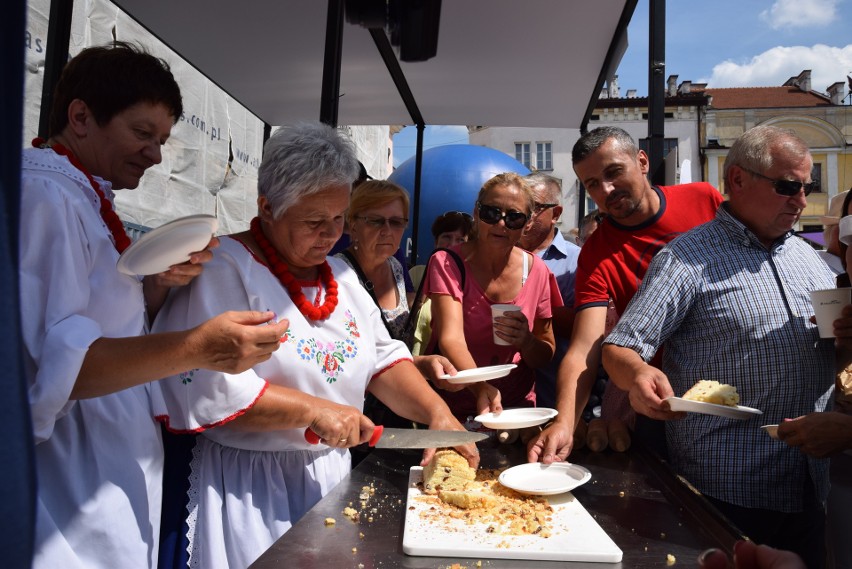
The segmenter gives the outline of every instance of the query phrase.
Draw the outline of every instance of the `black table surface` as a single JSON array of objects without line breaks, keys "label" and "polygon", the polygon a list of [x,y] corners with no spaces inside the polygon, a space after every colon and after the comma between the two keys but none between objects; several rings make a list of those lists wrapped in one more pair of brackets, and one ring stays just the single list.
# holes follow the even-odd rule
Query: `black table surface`
[{"label": "black table surface", "polygon": [[[595,453],[582,449],[572,454],[569,461],[589,468],[593,480],[571,492],[624,553],[621,564],[528,560],[409,556],[402,551],[405,506],[410,468],[420,463],[421,451],[374,450],[338,485],[251,565],[251,569],[294,568],[306,569],[349,568],[357,569],[410,568],[449,568],[455,563],[471,569],[481,566],[487,568],[602,567],[667,567],[667,555],[675,556],[676,567],[697,567],[696,559],[701,552],[711,547],[731,552],[735,541],[742,538],[739,532],[696,491],[671,471],[666,463],[641,446],[635,445],[625,453],[609,451]],[[507,445],[487,442],[480,443],[482,468],[502,468],[523,463],[525,451],[519,444]],[[356,524],[341,514],[347,505],[364,512]],[[360,496],[365,485],[374,489],[364,510]],[[325,518],[335,518],[334,526],[325,526]]]}]

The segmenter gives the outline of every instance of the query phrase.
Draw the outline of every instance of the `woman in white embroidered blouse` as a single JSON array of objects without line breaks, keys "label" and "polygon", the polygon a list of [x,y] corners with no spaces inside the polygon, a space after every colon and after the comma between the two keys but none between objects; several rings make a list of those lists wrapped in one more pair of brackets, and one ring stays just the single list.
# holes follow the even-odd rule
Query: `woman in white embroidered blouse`
[{"label": "woman in white embroidered blouse", "polygon": [[202,271],[200,264],[212,258],[209,250],[192,254],[192,261],[144,279],[119,273],[116,266],[120,253],[130,242],[112,204],[113,190],[136,188],[145,170],[161,161],[161,150],[182,110],[180,91],[166,63],[130,45],[118,43],[114,46],[84,49],[67,64],[54,93],[48,140],[38,140],[22,156],[21,220],[20,257],[21,321],[38,475],[34,568],[109,568],[150,569],[157,566],[163,447],[152,406],[158,395],[156,380],[188,365],[240,371],[269,356],[284,329],[279,326],[256,326],[270,321],[272,314],[227,314],[168,335],[145,335],[147,315],[155,313],[170,286],[186,284]]},{"label": "woman in white embroidered blouse", "polygon": [[[213,260],[195,283],[170,298],[155,326],[159,329],[180,328],[226,306],[234,308],[264,307],[290,323],[280,348],[271,359],[239,375],[192,369],[165,381],[172,430],[201,432],[191,465],[188,548],[191,568],[246,567],[252,562],[350,471],[349,448],[368,440],[375,426],[361,411],[366,391],[375,395],[399,415],[435,428],[459,430],[463,428],[417,371],[404,344],[389,337],[377,307],[346,263],[326,256],[340,235],[358,165],[352,142],[334,128],[316,122],[278,129],[266,143],[259,173],[258,215],[248,231],[224,238]],[[479,461],[473,445],[458,448],[473,465]],[[316,433],[324,444],[310,445],[305,439],[306,427]]]}]

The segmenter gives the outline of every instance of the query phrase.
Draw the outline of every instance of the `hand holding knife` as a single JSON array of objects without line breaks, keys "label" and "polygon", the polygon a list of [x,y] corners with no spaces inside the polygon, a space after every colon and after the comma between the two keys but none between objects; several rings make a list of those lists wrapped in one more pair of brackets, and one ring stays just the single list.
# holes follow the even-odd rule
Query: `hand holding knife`
[{"label": "hand holding knife", "polygon": [[[487,438],[488,434],[458,430],[397,429],[393,428],[386,428],[379,425],[374,428],[373,433],[368,442],[369,447],[397,449],[421,449],[445,447],[452,447],[477,442]],[[306,428],[304,437],[311,444],[317,444],[323,441],[312,429]]]}]

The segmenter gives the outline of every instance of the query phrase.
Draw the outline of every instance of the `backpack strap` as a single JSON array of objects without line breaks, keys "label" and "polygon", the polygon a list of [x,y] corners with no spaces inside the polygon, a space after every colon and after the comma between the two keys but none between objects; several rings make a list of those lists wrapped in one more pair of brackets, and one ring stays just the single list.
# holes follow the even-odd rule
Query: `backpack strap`
[{"label": "backpack strap", "polygon": [[[424,300],[423,289],[426,278],[425,273],[418,286],[406,323],[404,335],[406,343],[411,347],[411,343],[419,312]],[[426,270],[428,273],[428,266],[431,262],[435,254],[440,251],[446,252],[455,262],[460,272],[460,279],[461,289],[464,290],[466,279],[466,273],[463,260],[455,251],[445,248],[437,248],[432,252],[428,261]]]},{"label": "backpack strap", "polygon": [[384,312],[374,292],[374,286],[371,280],[367,279],[362,269],[352,253],[347,249],[345,249],[340,252],[346,258],[358,277],[363,287],[369,294],[378,308],[383,322],[388,331],[391,335],[393,337],[389,324],[384,314]]}]

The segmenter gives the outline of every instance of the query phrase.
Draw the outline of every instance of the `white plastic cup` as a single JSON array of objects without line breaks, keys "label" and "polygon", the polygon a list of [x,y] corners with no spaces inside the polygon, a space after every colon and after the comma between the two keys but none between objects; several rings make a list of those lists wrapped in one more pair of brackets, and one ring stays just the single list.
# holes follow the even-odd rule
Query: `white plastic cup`
[{"label": "white plastic cup", "polygon": [[833,331],[833,324],[841,315],[842,309],[847,305],[852,303],[852,288],[840,288],[811,291],[810,293],[820,337],[823,338],[831,338],[835,337]]},{"label": "white plastic cup", "polygon": [[841,243],[848,245],[852,245],[852,216],[845,216],[840,219],[839,223],[838,238]]},{"label": "white plastic cup", "polygon": [[[505,312],[512,312],[519,311],[519,307],[512,304],[494,304],[491,306],[492,320],[493,325],[495,317],[503,317]],[[504,345],[502,346],[510,345],[510,343],[497,336],[496,332],[496,328],[493,327],[493,342],[497,345]]]}]

